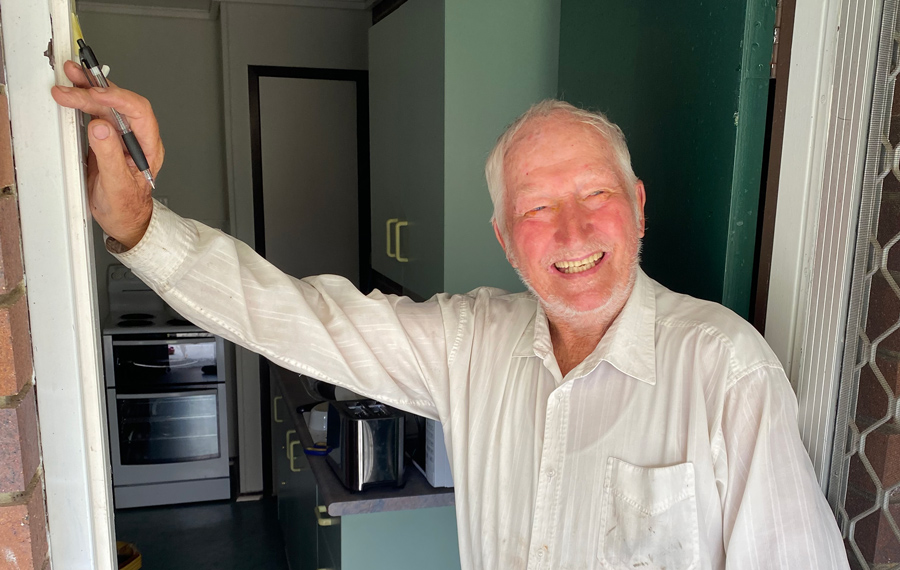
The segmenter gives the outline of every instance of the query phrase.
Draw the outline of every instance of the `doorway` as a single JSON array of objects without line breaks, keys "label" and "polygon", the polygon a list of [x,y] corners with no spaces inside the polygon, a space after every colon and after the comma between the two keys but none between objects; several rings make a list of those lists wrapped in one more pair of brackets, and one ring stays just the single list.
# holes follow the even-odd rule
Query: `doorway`
[{"label": "doorway", "polygon": [[[368,81],[366,71],[268,66],[248,66],[255,249],[262,256],[288,274],[298,278],[321,274],[343,275],[366,293],[371,289],[369,184]],[[270,494],[272,489],[268,360],[259,356],[264,494]]]}]

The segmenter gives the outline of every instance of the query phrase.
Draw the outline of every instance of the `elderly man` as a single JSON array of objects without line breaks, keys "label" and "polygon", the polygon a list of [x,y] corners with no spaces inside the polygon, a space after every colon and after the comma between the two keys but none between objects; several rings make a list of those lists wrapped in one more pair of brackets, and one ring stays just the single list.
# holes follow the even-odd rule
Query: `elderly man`
[{"label": "elderly man", "polygon": [[[485,287],[464,295],[438,295],[423,304],[375,292],[365,297],[343,278],[326,276],[297,280],[283,274],[243,244],[218,231],[179,217],[151,199],[145,181],[126,158],[110,124],[96,119],[88,128],[95,160],[90,171],[90,200],[94,216],[111,238],[107,246],[180,312],[205,327],[286,367],[443,422],[454,476],[461,559],[464,569],[613,568],[648,569],[847,568],[841,538],[798,435],[795,400],[781,366],[762,338],[745,322],[719,305],[676,294],[648,278],[638,266],[646,189],[633,173],[622,132],[603,117],[552,100],[533,107],[502,135],[487,164],[497,238],[531,292],[512,295]],[[106,104],[128,115],[155,172],[161,166],[163,153],[150,107],[141,97],[114,87],[107,90],[54,88],[57,102],[98,115]],[[78,67],[67,65],[68,77],[84,88]]]}]

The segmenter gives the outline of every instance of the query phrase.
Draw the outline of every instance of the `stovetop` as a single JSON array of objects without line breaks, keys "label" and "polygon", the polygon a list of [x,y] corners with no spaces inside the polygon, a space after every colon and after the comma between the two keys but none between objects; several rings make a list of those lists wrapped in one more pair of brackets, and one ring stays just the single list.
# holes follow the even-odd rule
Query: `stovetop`
[{"label": "stovetop", "polygon": [[184,333],[184,336],[197,336],[189,333],[201,333],[201,329],[183,318],[166,304],[162,299],[127,268],[121,265],[113,265],[108,268],[107,278],[110,311],[103,323],[102,330],[103,334],[113,334]]}]

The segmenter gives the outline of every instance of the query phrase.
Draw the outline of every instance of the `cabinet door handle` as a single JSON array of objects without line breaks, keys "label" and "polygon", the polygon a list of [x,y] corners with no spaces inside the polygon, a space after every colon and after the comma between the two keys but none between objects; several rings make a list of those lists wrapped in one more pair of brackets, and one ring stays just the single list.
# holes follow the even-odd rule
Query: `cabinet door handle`
[{"label": "cabinet door handle", "polygon": [[291,429],[286,432],[285,446],[286,456],[289,460],[290,458],[290,451],[289,453],[290,445],[290,439],[292,435],[296,433],[296,430]]},{"label": "cabinet door handle", "polygon": [[327,507],[323,505],[317,505],[315,508],[315,514],[318,526],[334,526],[340,524],[340,517],[332,517],[327,514]]},{"label": "cabinet door handle", "polygon": [[282,396],[275,396],[273,400],[273,418],[276,423],[282,423],[284,420],[278,417],[278,403],[282,398]]},{"label": "cabinet door handle", "polygon": [[296,445],[300,443],[300,440],[290,442],[288,447],[289,451],[288,455],[289,461],[290,470],[293,472],[300,472],[305,470],[302,468],[295,468],[294,463],[295,458],[294,449]]},{"label": "cabinet door handle", "polygon": [[400,256],[400,228],[403,227],[408,226],[408,221],[397,221],[395,228],[395,251],[396,253],[394,257],[400,262],[408,262],[408,259]]},{"label": "cabinet door handle", "polygon": [[392,253],[391,242],[391,225],[396,222],[398,222],[398,218],[387,219],[386,226],[386,253],[388,257],[392,258],[396,258],[396,254]]}]

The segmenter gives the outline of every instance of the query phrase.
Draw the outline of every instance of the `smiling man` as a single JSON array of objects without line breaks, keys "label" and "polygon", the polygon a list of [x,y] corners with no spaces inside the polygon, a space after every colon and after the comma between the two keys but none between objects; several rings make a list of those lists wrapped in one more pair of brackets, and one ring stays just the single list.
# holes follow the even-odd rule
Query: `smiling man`
[{"label": "smiling man", "polygon": [[[88,187],[94,216],[110,237],[109,247],[171,305],[191,320],[288,368],[443,422],[454,477],[461,562],[464,569],[747,569],[848,568],[840,535],[798,435],[795,399],[777,358],[750,325],[721,306],[674,293],[648,278],[638,267],[645,189],[633,174],[622,132],[603,117],[552,100],[533,107],[501,136],[487,164],[487,179],[495,207],[494,228],[510,260],[532,292],[512,295],[485,287],[463,295],[438,295],[423,304],[376,292],[364,297],[347,281],[335,275],[293,280],[228,235],[179,217],[152,199],[142,176],[128,163],[109,123],[95,119],[88,128],[93,151]],[[107,104],[128,115],[155,173],[161,165],[163,151],[149,103],[134,94],[114,87],[107,90],[54,88],[59,103],[97,114]],[[79,68],[67,64],[69,78],[84,87]]]}]

